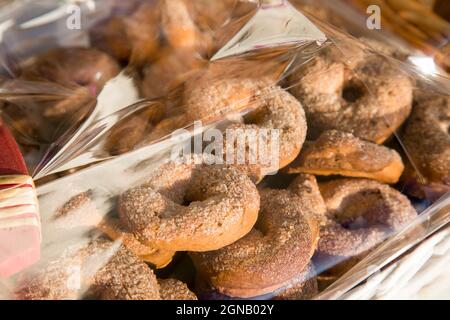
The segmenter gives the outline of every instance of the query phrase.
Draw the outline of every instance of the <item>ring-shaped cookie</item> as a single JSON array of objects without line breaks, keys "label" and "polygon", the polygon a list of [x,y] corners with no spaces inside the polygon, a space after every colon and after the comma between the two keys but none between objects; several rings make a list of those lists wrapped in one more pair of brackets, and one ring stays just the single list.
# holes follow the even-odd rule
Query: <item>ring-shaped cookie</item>
[{"label": "ring-shaped cookie", "polygon": [[217,250],[238,240],[250,231],[257,219],[259,207],[259,195],[255,185],[245,174],[230,166],[214,165],[196,165],[192,163],[181,163],[169,162],[155,171],[145,184],[127,191],[121,195],[118,204],[119,214],[123,225],[143,243],[161,249],[175,251],[204,251]]},{"label": "ring-shaped cookie", "polygon": [[319,225],[316,216],[321,208],[314,208],[310,205],[317,202],[312,197],[321,196],[307,188],[299,188],[295,191],[266,189],[261,191],[261,208],[257,223],[250,233],[238,241],[222,249],[204,253],[190,253],[201,278],[206,279],[213,288],[220,293],[232,297],[240,297],[245,298],[263,295],[284,287],[290,283],[294,277],[307,267],[314,252],[318,241]]}]

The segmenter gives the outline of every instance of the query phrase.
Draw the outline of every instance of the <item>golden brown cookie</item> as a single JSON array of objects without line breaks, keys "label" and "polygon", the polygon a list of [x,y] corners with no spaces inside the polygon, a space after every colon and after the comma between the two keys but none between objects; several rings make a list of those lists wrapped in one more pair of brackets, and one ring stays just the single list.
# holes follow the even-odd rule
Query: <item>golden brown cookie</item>
[{"label": "golden brown cookie", "polygon": [[166,40],[171,47],[180,50],[190,50],[202,53],[206,51],[211,47],[212,39],[211,35],[200,30],[194,21],[184,0],[166,0],[161,3],[162,21],[161,19],[162,30]]},{"label": "golden brown cookie", "polygon": [[412,82],[408,76],[395,68],[387,58],[358,49],[352,57],[344,57],[341,51],[334,46],[328,46],[320,51],[318,55],[310,61],[301,65],[295,66],[289,81],[291,87],[290,91],[302,102],[307,116],[308,124],[308,135],[309,139],[315,140],[326,130],[334,129],[351,133],[360,138],[380,144],[390,137],[403,123],[407,118],[411,110],[413,86]]},{"label": "golden brown cookie", "polygon": [[114,254],[104,267],[99,270],[94,276],[93,284],[90,289],[93,295],[97,298],[103,300],[160,300],[159,285],[155,275],[149,267],[137,257],[122,246],[115,255]]},{"label": "golden brown cookie", "polygon": [[405,146],[405,152],[409,157],[411,162],[405,175],[407,192],[412,195],[421,198],[435,200],[450,191],[450,98],[437,95],[418,93],[416,95],[413,112],[405,127],[403,134],[403,139]]},{"label": "golden brown cookie", "polygon": [[196,120],[200,120],[205,124],[223,119],[226,115],[253,109],[259,105],[262,90],[270,87],[270,81],[262,78],[239,77],[233,76],[222,73],[222,67],[212,65],[210,69],[200,71],[190,77],[185,85],[183,109],[185,110],[186,119],[192,122]]},{"label": "golden brown cookie", "polygon": [[132,233],[126,231],[118,219],[104,219],[98,226],[98,228],[114,241],[119,241],[130,251],[142,260],[148,263],[158,269],[166,267],[172,260],[175,254],[175,251],[170,251],[162,250],[142,244]]},{"label": "golden brown cookie", "polygon": [[201,69],[205,65],[205,61],[203,61],[197,57],[196,53],[188,49],[180,50],[167,49],[161,51],[154,63],[150,64],[143,69],[143,78],[140,86],[140,90],[143,97],[148,98],[152,98],[165,97],[172,90],[182,83],[192,73],[197,69]]},{"label": "golden brown cookie", "polygon": [[417,217],[417,213],[406,196],[387,185],[372,180],[360,179],[340,179],[320,184],[320,189],[327,207],[328,222],[320,229],[320,239],[315,258],[316,265],[322,270],[333,268],[341,270],[346,270],[372,249],[394,233],[400,230]]},{"label": "golden brown cookie", "polygon": [[131,232],[136,235],[141,242],[147,245],[169,251],[206,251],[219,249],[238,240],[250,231],[256,221],[259,208],[259,197],[256,187],[246,175],[233,167],[218,165],[197,165],[192,162],[180,163],[170,162],[163,165],[152,174],[147,183],[123,193],[118,202],[118,209],[122,224]]},{"label": "golden brown cookie", "polygon": [[162,300],[197,300],[196,295],[190,291],[186,284],[178,280],[174,279],[157,279],[160,287],[160,294]]},{"label": "golden brown cookie", "polygon": [[96,97],[101,91],[106,83],[120,72],[120,67],[114,59],[105,53],[95,49],[78,47],[52,49],[37,56],[31,61],[23,66],[20,76],[20,81],[30,81],[29,85],[34,93],[33,98],[25,97],[13,100],[13,104],[7,104],[4,110],[5,114],[12,119],[11,125],[17,133],[20,143],[27,145],[49,143],[55,142],[61,135],[66,134],[68,130],[72,130],[83,121],[95,107]]},{"label": "golden brown cookie", "polygon": [[35,300],[57,300],[80,299],[88,292],[97,298],[102,299],[126,300],[131,299],[156,300],[160,299],[159,288],[156,277],[148,266],[123,247],[106,239],[99,238],[85,243],[76,243],[64,249],[62,253],[54,257],[50,257],[43,261],[21,278],[15,290],[16,297],[20,299]]},{"label": "golden brown cookie", "polygon": [[[298,155],[302,147],[306,137],[307,126],[304,111],[300,103],[291,95],[279,87],[275,87],[260,98],[259,107],[253,111],[244,116],[244,123],[240,124],[234,124],[228,127],[226,131],[227,134],[224,140],[225,148],[229,148],[228,144],[234,148],[226,149],[227,155],[231,154],[236,162],[240,153],[245,156],[246,164],[237,164],[237,167],[247,173],[251,177],[253,181],[258,182],[266,175],[270,173],[275,172],[292,162]],[[239,143],[244,136],[245,143]],[[262,142],[266,146],[261,146]]]},{"label": "golden brown cookie", "polygon": [[99,224],[102,220],[103,216],[95,205],[92,200],[92,191],[85,191],[69,199],[66,203],[56,210],[56,213],[52,216],[50,221],[54,227],[64,229],[74,228],[80,226],[92,227],[93,228]]},{"label": "golden brown cookie", "polygon": [[212,287],[220,293],[232,297],[240,297],[244,298],[260,296],[277,290],[286,286],[298,275],[298,270],[304,270],[309,263],[317,245],[319,228],[317,223],[315,210],[321,210],[310,206],[311,197],[315,195],[305,189],[296,193],[286,190],[273,190],[267,189],[261,191],[261,208],[257,223],[250,233],[238,241],[219,250],[203,253],[190,253],[200,277],[207,280]]},{"label": "golden brown cookie", "polygon": [[241,298],[228,296],[220,293],[210,286],[207,281],[199,277],[196,278],[196,292],[198,293],[200,300],[248,300],[246,299],[255,300],[305,300],[310,299],[318,293],[318,286],[313,265],[310,263],[304,271],[293,277],[287,285],[272,292],[260,296]]},{"label": "golden brown cookie", "polygon": [[326,131],[315,141],[306,143],[300,155],[286,170],[289,174],[302,173],[307,173],[321,176],[338,175],[350,177],[358,177],[371,179],[386,183],[392,184],[397,183],[404,169],[404,165],[400,156],[395,150],[366,141],[360,139],[351,134],[335,130]]}]

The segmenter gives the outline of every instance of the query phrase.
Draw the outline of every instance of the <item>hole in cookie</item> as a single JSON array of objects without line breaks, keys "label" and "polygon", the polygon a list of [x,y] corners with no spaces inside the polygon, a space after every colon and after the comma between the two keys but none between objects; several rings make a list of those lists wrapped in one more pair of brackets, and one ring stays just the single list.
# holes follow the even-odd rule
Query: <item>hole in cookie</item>
[{"label": "hole in cookie", "polygon": [[378,190],[365,190],[346,197],[342,202],[340,206],[334,214],[334,219],[344,228],[350,230],[354,230],[372,227],[375,225],[382,225],[382,221],[383,214],[386,210],[383,204],[383,198]]},{"label": "hole in cookie", "polygon": [[350,103],[356,102],[357,101],[365,95],[365,91],[363,85],[354,82],[350,82],[344,87],[343,91],[342,96],[344,100]]},{"label": "hole in cookie", "polygon": [[190,204],[194,201],[187,199],[184,198],[182,202],[181,201],[181,205],[186,207],[190,206]]},{"label": "hole in cookie", "polygon": [[354,230],[361,229],[369,227],[368,226],[367,220],[362,217],[363,216],[359,217],[358,217],[352,221],[346,221],[345,223],[341,223],[342,226],[346,229],[350,230]]}]

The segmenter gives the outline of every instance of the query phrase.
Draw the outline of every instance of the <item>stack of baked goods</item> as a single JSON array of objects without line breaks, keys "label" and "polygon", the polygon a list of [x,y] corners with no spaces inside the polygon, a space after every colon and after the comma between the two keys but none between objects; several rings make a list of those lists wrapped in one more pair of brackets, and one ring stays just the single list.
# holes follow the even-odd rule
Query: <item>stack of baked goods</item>
[{"label": "stack of baked goods", "polygon": [[[417,89],[411,77],[400,70],[387,54],[381,56],[363,45],[355,46],[353,56],[344,57],[338,46],[327,43],[308,60],[290,64],[283,81],[277,84],[273,74],[260,70],[253,72],[227,72],[213,64],[198,70],[193,52],[208,55],[215,43],[213,30],[228,19],[234,1],[198,1],[166,0],[157,7],[134,1],[117,9],[118,15],[103,23],[92,34],[98,48],[56,49],[39,57],[21,73],[24,80],[44,79],[67,86],[76,82],[78,97],[48,104],[36,118],[56,119],[72,114],[86,97],[94,97],[100,88],[120,70],[119,65],[125,61],[141,71],[144,96],[168,95],[174,80],[182,91],[178,96],[180,113],[169,117],[162,111],[144,110],[112,136],[120,143],[129,138],[119,153],[127,151],[142,141],[155,139],[195,120],[214,123],[231,114],[241,115],[229,118],[225,129],[256,134],[269,130],[278,131],[277,167],[250,161],[235,163],[228,157],[214,154],[216,162],[205,158],[170,160],[145,175],[147,180],[112,198],[114,208],[106,215],[95,206],[95,182],[91,192],[82,193],[71,199],[54,214],[54,224],[65,229],[87,226],[93,233],[83,242],[76,241],[58,251],[48,253],[35,268],[19,276],[11,290],[12,297],[26,299],[308,299],[351,268],[384,241],[411,223],[418,215],[413,203],[418,199],[436,200],[450,189],[450,98]],[[238,147],[224,133],[223,144],[231,146],[233,156]],[[405,142],[405,151],[395,142],[395,135]],[[16,111],[10,106],[3,111],[12,117]],[[235,10],[246,13],[245,8],[234,5]],[[80,68],[73,60],[86,61]],[[250,154],[250,141],[243,149]],[[59,223],[70,220],[70,226]]]},{"label": "stack of baked goods", "polygon": [[153,140],[161,138],[173,131],[187,125],[188,120],[180,116],[181,111],[176,107],[172,93],[194,72],[198,78],[208,67],[209,59],[239,27],[230,23],[231,19],[247,21],[256,8],[256,4],[236,0],[198,1],[178,0],[135,0],[126,2],[112,1],[111,16],[93,26],[89,32],[90,47],[66,46],[45,51],[21,63],[14,71],[14,79],[1,77],[5,94],[0,105],[2,116],[9,125],[19,143],[27,161],[35,165],[36,158],[42,157],[51,145],[59,144],[87,119],[96,106],[97,98],[106,84],[123,70],[126,75],[134,79],[140,98],[164,100],[164,106],[149,100],[148,107],[141,108],[117,123],[109,133],[105,144],[106,154],[119,155],[131,150],[144,140]]},{"label": "stack of baked goods", "polygon": [[[322,288],[345,272],[391,235],[408,225],[418,215],[409,198],[399,191],[411,191],[411,196],[429,199],[448,191],[448,121],[444,118],[450,101],[442,97],[415,93],[413,84],[408,77],[397,71],[386,58],[372,53],[363,54],[349,66],[339,61],[334,47],[328,47],[307,64],[295,66],[288,79],[290,91],[274,86],[251,90],[258,93],[251,110],[239,122],[228,125],[232,129],[280,129],[279,173],[272,177],[265,166],[252,163],[230,164],[208,164],[191,161],[169,161],[150,174],[144,184],[133,187],[119,196],[114,211],[104,218],[91,203],[93,195],[86,192],[70,200],[55,216],[55,222],[82,209],[85,219],[75,219],[76,223],[89,225],[104,234],[71,252],[65,252],[39,266],[38,271],[22,277],[15,292],[17,297],[39,299],[56,298],[153,299],[163,298],[242,299],[250,298],[303,299],[312,297]],[[240,97],[252,87],[260,88],[261,80],[233,79],[234,86],[215,86],[215,96],[204,96],[202,104],[208,115],[212,116],[233,98]],[[75,264],[81,269],[81,285],[75,290],[66,289],[69,275],[62,266]],[[411,151],[410,161],[403,152],[396,151],[389,142],[396,131],[403,136]],[[157,280],[155,274],[180,275],[179,269],[195,270],[177,280]],[[96,269],[91,262],[107,248],[114,248]],[[185,103],[186,108],[193,108],[198,113],[199,94],[195,93],[195,103]],[[433,141],[413,138],[415,134],[429,136]],[[425,170],[404,170],[405,163]],[[405,179],[412,188],[402,189],[401,179]],[[423,108],[437,110],[422,115]],[[421,172],[422,181],[410,172]],[[405,122],[405,130],[398,131]]]}]

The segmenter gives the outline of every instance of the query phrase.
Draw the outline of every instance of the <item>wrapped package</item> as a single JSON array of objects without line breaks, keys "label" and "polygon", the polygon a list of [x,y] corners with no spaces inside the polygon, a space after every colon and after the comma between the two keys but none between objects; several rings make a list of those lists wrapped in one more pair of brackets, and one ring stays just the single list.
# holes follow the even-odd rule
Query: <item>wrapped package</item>
[{"label": "wrapped package", "polygon": [[[338,26],[340,18],[331,19],[328,11],[315,11],[287,0],[137,0],[133,1],[91,1],[74,6],[57,1],[27,2],[0,13],[1,33],[0,107],[2,119],[12,132],[36,184],[40,210],[41,256],[37,263],[1,280],[0,296],[10,299],[282,299],[337,298],[448,222],[449,161],[449,135],[450,81],[438,74],[429,74],[407,62],[408,55],[374,39],[355,39]],[[2,243],[0,249],[7,250],[10,244]],[[0,222],[5,217],[0,206]]]}]

